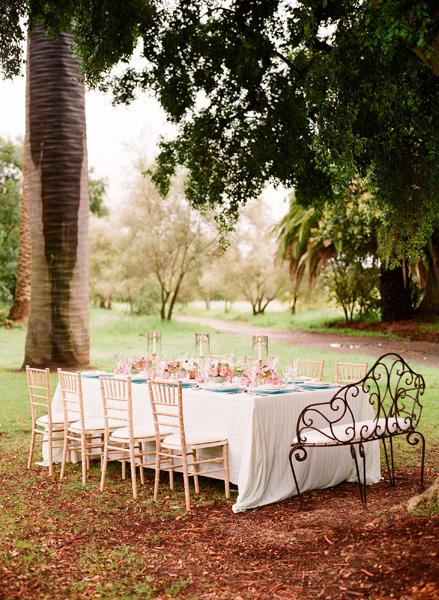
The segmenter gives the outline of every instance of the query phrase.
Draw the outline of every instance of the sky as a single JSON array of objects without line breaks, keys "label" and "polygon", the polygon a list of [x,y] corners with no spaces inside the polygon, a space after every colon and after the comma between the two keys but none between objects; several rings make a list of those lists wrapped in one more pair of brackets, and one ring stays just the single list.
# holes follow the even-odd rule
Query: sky
[{"label": "sky", "polygon": [[[108,190],[106,202],[111,208],[123,200],[136,158],[140,155],[151,162],[157,153],[158,143],[161,135],[169,134],[172,130],[158,101],[146,93],[139,94],[137,99],[129,106],[112,106],[111,94],[94,91],[86,91],[87,138],[89,167],[93,167],[95,175],[106,178],[108,185]],[[12,80],[0,80],[0,136],[8,138],[24,137],[25,115],[25,77],[17,77]],[[287,211],[288,205],[286,201],[287,192],[283,188],[276,190],[270,186],[264,192],[263,196],[269,206],[274,218],[278,219]]]}]

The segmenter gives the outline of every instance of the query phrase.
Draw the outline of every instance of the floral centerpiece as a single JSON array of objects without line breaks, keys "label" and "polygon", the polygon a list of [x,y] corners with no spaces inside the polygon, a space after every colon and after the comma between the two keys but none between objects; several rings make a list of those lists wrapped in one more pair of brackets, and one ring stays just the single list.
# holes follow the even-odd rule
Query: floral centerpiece
[{"label": "floral centerpiece", "polygon": [[260,385],[268,384],[277,385],[281,385],[281,380],[279,374],[274,369],[269,367],[266,365],[261,365],[257,371],[256,376],[257,383]]},{"label": "floral centerpiece", "polygon": [[184,377],[186,373],[182,365],[181,361],[177,360],[174,360],[163,363],[163,378],[171,378]]},{"label": "floral centerpiece", "polygon": [[208,372],[209,378],[218,383],[223,382],[227,379],[232,379],[234,375],[234,371],[232,367],[228,363],[224,362],[220,362],[216,363],[213,363],[210,367]]},{"label": "floral centerpiece", "polygon": [[145,371],[151,366],[151,361],[143,356],[141,356],[134,358],[131,362],[131,373],[136,373],[140,372]]},{"label": "floral centerpiece", "polygon": [[247,368],[245,363],[241,362],[236,362],[233,366],[233,370],[234,376],[238,377],[242,377],[246,371]]},{"label": "floral centerpiece", "polygon": [[142,372],[146,372],[152,365],[151,361],[143,356],[139,356],[132,359],[121,359],[117,361],[116,367],[113,372],[116,374],[126,374],[124,375],[134,374]]},{"label": "floral centerpiece", "polygon": [[183,366],[182,364],[183,369],[189,378],[190,379],[195,379],[197,374],[198,366],[197,362],[193,359],[188,359],[183,360]]}]

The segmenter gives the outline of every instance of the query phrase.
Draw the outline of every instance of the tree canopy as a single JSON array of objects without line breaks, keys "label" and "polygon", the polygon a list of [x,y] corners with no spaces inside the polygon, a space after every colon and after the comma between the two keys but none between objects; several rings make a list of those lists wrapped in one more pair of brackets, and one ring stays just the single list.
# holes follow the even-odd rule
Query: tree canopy
[{"label": "tree canopy", "polygon": [[[367,177],[392,233],[386,254],[416,259],[437,224],[439,203],[438,159],[439,153],[438,9],[433,0],[416,2],[396,0],[303,0],[292,3],[286,0],[199,0],[164,3],[157,0],[95,1],[88,0],[38,1],[16,0],[8,4],[1,26],[0,57],[6,74],[18,71],[22,33],[18,18],[41,19],[52,34],[71,28],[88,84],[113,87],[117,101],[129,102],[138,88],[154,90],[170,120],[180,125],[177,138],[163,142],[154,178],[163,194],[168,190],[170,178],[179,164],[188,168],[187,195],[194,206],[217,208],[219,222],[226,226],[232,222],[247,199],[258,195],[267,181],[295,188],[297,200],[306,206],[336,200],[356,177]],[[129,58],[141,39],[144,67],[138,70],[128,67],[123,75],[111,80],[110,67]]]}]

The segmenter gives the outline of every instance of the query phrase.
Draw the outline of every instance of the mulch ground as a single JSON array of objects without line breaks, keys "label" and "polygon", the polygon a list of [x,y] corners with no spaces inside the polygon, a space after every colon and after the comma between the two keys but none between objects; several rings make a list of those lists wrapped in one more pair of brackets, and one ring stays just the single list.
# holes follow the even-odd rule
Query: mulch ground
[{"label": "mulch ground", "polygon": [[439,330],[431,328],[431,324],[424,320],[410,319],[409,320],[386,322],[359,322],[355,321],[348,324],[344,322],[334,322],[330,327],[334,329],[350,327],[352,330],[378,332],[396,335],[407,340],[414,341],[420,341],[434,343],[439,343]]},{"label": "mulch ground", "polygon": [[[125,482],[126,503],[112,505],[112,498],[122,492],[110,487],[105,491],[106,511],[93,501],[100,497],[96,484],[80,491],[74,501],[59,494],[60,484],[36,471],[29,493],[29,507],[23,523],[22,538],[41,552],[44,562],[23,561],[27,550],[18,551],[12,539],[6,536],[6,562],[0,565],[0,597],[6,599],[123,597],[128,598],[185,598],[246,600],[285,599],[313,600],[317,598],[343,600],[352,598],[433,600],[439,598],[439,515],[427,516],[408,514],[399,504],[415,494],[419,473],[417,469],[398,470],[397,486],[392,488],[384,481],[368,488],[368,511],[362,509],[355,484],[343,484],[335,488],[311,492],[300,500],[296,498],[236,515],[232,514],[230,502],[219,499],[197,503],[190,515],[172,513],[176,499],[166,495],[166,484],[162,485],[162,499],[158,507],[150,503],[151,477],[136,503],[130,497],[129,482]],[[152,582],[155,592],[117,593],[105,594],[105,582],[120,579],[127,582],[127,570],[138,584]],[[123,553],[114,554],[115,549],[133,548],[137,563],[129,565]],[[19,481],[20,472],[10,472],[2,481],[9,488]],[[72,594],[72,583],[82,579],[81,593]],[[434,473],[431,467],[427,470],[428,480],[432,480]],[[84,548],[88,548],[89,555],[84,557]],[[56,517],[60,512],[69,518]],[[12,498],[3,501],[6,507]]]}]

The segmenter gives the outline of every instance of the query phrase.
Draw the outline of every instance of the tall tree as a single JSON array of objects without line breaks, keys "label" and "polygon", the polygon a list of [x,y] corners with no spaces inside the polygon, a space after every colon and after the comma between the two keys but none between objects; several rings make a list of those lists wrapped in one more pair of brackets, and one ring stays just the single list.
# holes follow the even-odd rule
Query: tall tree
[{"label": "tall tree", "polygon": [[80,80],[78,62],[73,53],[71,36],[64,32],[55,39],[47,38],[42,26],[36,26],[29,37],[28,84],[27,115],[29,130],[25,152],[29,152],[29,208],[32,245],[32,299],[25,351],[25,363],[35,366],[82,367],[87,365],[89,360],[88,288],[88,194],[84,86]]},{"label": "tall tree", "polygon": [[169,197],[163,200],[150,180],[143,177],[136,186],[136,191],[128,202],[129,210],[125,206],[120,220],[125,230],[125,239],[126,273],[143,277],[145,282],[148,276],[155,281],[160,293],[160,316],[162,320],[171,320],[175,306],[181,294],[184,282],[192,272],[196,271],[212,257],[216,249],[216,236],[211,223],[200,215],[189,206],[184,195],[183,179],[181,175],[175,181],[170,191]]},{"label": "tall tree", "polygon": [[[298,288],[306,270],[312,282],[319,270],[329,261],[332,265],[332,281],[341,287],[340,283],[346,274],[345,289],[349,288],[352,301],[351,319],[356,308],[363,312],[364,302],[357,302],[356,297],[357,291],[361,299],[366,299],[365,291],[368,285],[372,299],[375,295],[373,281],[379,262],[379,230],[386,226],[383,214],[376,201],[365,187],[358,183],[350,188],[335,204],[326,203],[319,212],[312,208],[305,209],[292,197],[289,211],[281,221],[277,229],[280,257],[288,261],[292,278]],[[390,269],[386,261],[381,260],[379,273],[381,319],[387,321],[404,319],[413,316],[415,308],[412,296],[414,268],[408,268],[407,264]],[[370,269],[373,262],[374,270]]]},{"label": "tall tree", "polygon": [[[30,155],[29,132],[29,110],[28,106],[29,100],[29,60],[28,61],[26,79],[26,108],[25,139],[23,151],[23,179],[22,192],[20,202],[20,212],[19,245],[16,276],[16,282],[13,303],[10,309],[8,317],[12,321],[16,323],[23,323],[27,322],[30,313],[31,291],[31,239],[29,219],[29,171]],[[27,50],[29,59],[29,43]]]},{"label": "tall tree", "polygon": [[394,240],[390,252],[395,258],[417,260],[438,221],[439,92],[438,65],[439,16],[435,0],[378,2],[374,0],[231,0],[180,0],[165,3],[158,0],[107,0],[103,3],[86,0],[17,0],[8,4],[0,24],[0,59],[6,72],[15,73],[20,60],[21,19],[34,10],[55,33],[70,28],[89,84],[109,86],[107,76],[113,64],[129,58],[141,38],[145,60],[144,70],[128,69],[115,88],[118,100],[130,101],[138,87],[155,90],[170,119],[181,129],[176,139],[163,145],[155,180],[163,193],[168,189],[170,177],[179,163],[189,169],[187,195],[195,207],[217,206],[219,222],[226,226],[237,217],[240,206],[257,195],[268,180],[295,187],[298,199],[313,205],[336,198],[338,189],[344,189],[356,177],[370,175]]},{"label": "tall tree", "polygon": [[435,317],[439,316],[439,229],[435,229],[425,251],[425,262],[427,266],[426,271],[426,287],[424,297],[419,308],[420,314],[426,317]]},{"label": "tall tree", "polygon": [[22,183],[22,144],[0,138],[0,260],[0,301],[6,303],[10,302],[15,286],[15,274],[19,234],[19,201]]},{"label": "tall tree", "polygon": [[262,199],[258,199],[249,203],[242,212],[236,231],[230,237],[230,245],[225,254],[221,266],[225,271],[222,276],[224,289],[231,287],[239,290],[240,296],[245,298],[250,304],[254,315],[263,314],[272,301],[279,298],[282,291],[286,286],[288,278],[287,270],[275,261],[276,247],[272,234],[273,226],[273,219],[267,206]]},{"label": "tall tree", "polygon": [[[16,276],[16,281],[13,302],[9,312],[8,319],[16,323],[23,323],[27,322],[30,312],[31,290],[31,241],[29,221],[29,155],[26,151],[23,158],[23,182],[20,205],[19,243]],[[24,143],[27,150],[28,150],[28,144]]]},{"label": "tall tree", "polygon": [[31,9],[38,12],[53,33],[70,27],[89,84],[108,86],[110,68],[120,60],[126,61],[142,39],[145,68],[138,71],[129,68],[116,87],[117,98],[127,102],[139,87],[154,89],[170,118],[181,129],[176,139],[163,145],[156,180],[164,193],[177,164],[184,164],[190,172],[186,192],[194,205],[220,207],[217,219],[225,225],[236,217],[240,206],[257,195],[268,180],[295,187],[298,199],[313,204],[335,197],[338,188],[345,189],[354,177],[370,175],[381,203],[390,212],[388,221],[395,238],[392,250],[395,257],[417,259],[436,224],[438,211],[439,99],[438,63],[439,17],[436,1],[366,0],[231,0],[177,0],[165,3],[158,0],[107,0],[103,3],[86,0],[15,0],[6,10],[0,26],[4,41],[0,48],[0,59],[6,72],[13,73],[20,61],[20,17],[25,19]]}]

